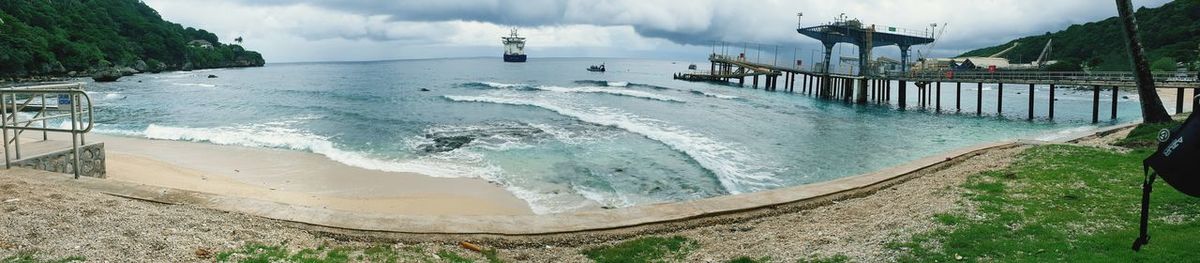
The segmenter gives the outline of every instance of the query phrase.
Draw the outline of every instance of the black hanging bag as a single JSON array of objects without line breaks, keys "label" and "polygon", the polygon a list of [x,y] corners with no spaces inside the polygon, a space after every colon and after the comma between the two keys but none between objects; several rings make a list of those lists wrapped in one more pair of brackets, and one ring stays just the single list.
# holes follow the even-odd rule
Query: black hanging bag
[{"label": "black hanging bag", "polygon": [[[1158,138],[1159,143],[1157,151],[1148,158],[1143,161],[1145,177],[1143,184],[1143,190],[1140,223],[1140,236],[1134,241],[1133,250],[1137,251],[1149,242],[1148,227],[1150,196],[1156,175],[1163,178],[1170,185],[1179,191],[1191,196],[1200,197],[1200,122],[1196,114],[1192,114],[1182,125],[1172,130],[1166,128],[1160,132]],[[1197,97],[1195,105],[1200,105],[1200,97]]]}]

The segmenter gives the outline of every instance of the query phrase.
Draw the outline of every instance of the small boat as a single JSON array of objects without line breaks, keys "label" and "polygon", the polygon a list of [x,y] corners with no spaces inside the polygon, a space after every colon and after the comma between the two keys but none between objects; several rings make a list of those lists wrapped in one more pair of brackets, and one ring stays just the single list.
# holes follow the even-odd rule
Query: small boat
[{"label": "small boat", "polygon": [[697,65],[695,64],[690,64],[688,67],[689,70],[695,70],[697,69]]},{"label": "small boat", "polygon": [[606,70],[605,65],[603,64],[599,65],[594,65],[590,66],[587,70],[593,72],[605,72]]}]

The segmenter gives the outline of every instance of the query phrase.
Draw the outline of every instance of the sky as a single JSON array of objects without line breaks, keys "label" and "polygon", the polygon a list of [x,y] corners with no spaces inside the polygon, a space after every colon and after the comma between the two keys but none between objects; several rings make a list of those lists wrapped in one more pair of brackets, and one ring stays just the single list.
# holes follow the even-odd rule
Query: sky
[{"label": "sky", "polygon": [[[806,59],[820,52],[820,43],[795,32],[798,25],[809,26],[826,23],[843,14],[867,24],[925,31],[937,24],[938,41],[932,45],[913,48],[930,57],[953,56],[969,50],[1001,44],[1018,37],[1058,31],[1070,25],[1101,20],[1116,15],[1115,2],[1106,0],[845,0],[837,1],[781,0],[746,1],[732,0],[304,0],[142,0],[169,21],[214,32],[225,42],[241,36],[247,49],[259,51],[271,63],[333,61],[362,61],[404,59],[501,56],[502,52],[500,37],[508,34],[509,28],[516,28],[528,39],[526,51],[530,57],[621,57],[692,60],[704,60],[718,42],[730,43],[726,49],[756,48],[768,52],[761,56]],[[833,56],[855,56],[857,47],[839,44]],[[899,57],[897,47],[881,47],[874,51],[875,56]],[[1158,7],[1169,0],[1133,0],[1135,6]]]}]

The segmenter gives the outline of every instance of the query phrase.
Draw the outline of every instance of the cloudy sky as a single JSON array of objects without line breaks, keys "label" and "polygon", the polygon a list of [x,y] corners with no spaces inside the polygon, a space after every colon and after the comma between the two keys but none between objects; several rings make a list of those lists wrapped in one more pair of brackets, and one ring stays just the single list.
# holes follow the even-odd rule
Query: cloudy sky
[{"label": "cloudy sky", "polygon": [[[950,56],[972,49],[999,44],[1016,37],[1060,30],[1071,24],[1094,21],[1117,15],[1114,2],[1106,0],[868,0],[852,1],[772,0],[754,1],[726,0],[322,0],[144,0],[167,20],[215,32],[224,41],[243,35],[247,48],[262,52],[269,62],[350,61],[425,58],[498,56],[502,51],[499,37],[515,26],[528,38],[527,51],[531,57],[636,57],[701,60],[711,50],[713,41],[747,42],[771,51],[778,45],[782,56],[806,57],[821,45],[796,33],[797,13],[803,13],[800,24],[813,25],[830,21],[841,13],[869,24],[885,25],[924,31],[933,23],[945,24],[942,38],[931,48],[933,56]],[[1158,7],[1169,0],[1134,0],[1134,6]],[[841,44],[836,54],[854,55],[854,47]],[[879,48],[875,54],[896,57],[895,48]]]}]

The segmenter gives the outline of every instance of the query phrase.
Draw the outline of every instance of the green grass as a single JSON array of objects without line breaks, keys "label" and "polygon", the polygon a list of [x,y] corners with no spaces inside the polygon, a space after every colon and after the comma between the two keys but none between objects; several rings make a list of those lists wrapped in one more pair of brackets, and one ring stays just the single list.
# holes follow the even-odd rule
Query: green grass
[{"label": "green grass", "polygon": [[78,256],[73,256],[65,258],[59,259],[42,259],[38,257],[32,252],[20,252],[15,255],[10,256],[0,260],[0,262],[7,263],[57,263],[78,262],[82,262],[87,260],[84,257]]},{"label": "green grass", "polygon": [[803,259],[797,262],[804,263],[845,263],[850,261],[849,257],[842,255],[836,255],[834,256],[825,258],[821,258]]},{"label": "green grass", "polygon": [[1025,151],[1013,165],[1001,171],[987,172],[972,176],[962,187],[968,190],[964,197],[977,207],[979,216],[937,214],[932,220],[951,227],[945,230],[915,236],[907,242],[889,244],[889,248],[904,251],[901,261],[914,262],[961,261],[1036,262],[1059,261],[1094,262],[1119,262],[1142,261],[1187,262],[1200,258],[1195,237],[1200,231],[1200,200],[1181,193],[1158,181],[1152,198],[1151,243],[1138,253],[1130,249],[1133,240],[1137,237],[1142,177],[1141,160],[1153,152],[1153,141],[1163,124],[1138,128],[1119,144],[1139,147],[1127,153],[1088,147],[1065,145],[1036,146]]},{"label": "green grass", "polygon": [[698,247],[697,242],[681,236],[674,236],[672,237],[645,237],[627,241],[614,245],[585,250],[583,254],[594,261],[603,263],[612,262],[632,263],[633,262],[662,262],[672,260],[680,260]]},{"label": "green grass", "polygon": [[[340,247],[334,248],[323,246],[292,251],[283,246],[279,246],[250,243],[236,249],[217,253],[213,259],[218,262],[243,262],[247,263],[270,262],[328,263],[357,262],[475,262],[472,260],[447,251],[439,251],[436,255],[442,259],[437,259],[425,252],[424,248],[416,246],[410,246],[397,249],[385,244],[378,244],[373,246],[362,248]],[[489,257],[489,262],[500,262],[497,257],[494,261]],[[491,258],[496,258],[493,252]]]},{"label": "green grass", "polygon": [[755,258],[744,256],[729,260],[728,263],[761,263],[768,262],[770,261],[770,257]]},{"label": "green grass", "polygon": [[474,261],[468,258],[461,256],[454,252],[446,250],[439,250],[436,255],[440,257],[443,261],[451,263],[474,263]]},{"label": "green grass", "polygon": [[1118,141],[1115,145],[1132,148],[1154,148],[1158,145],[1157,137],[1161,129],[1172,128],[1179,126],[1182,122],[1180,121],[1173,121],[1173,122],[1157,124],[1149,124],[1141,125],[1136,128],[1125,138]]}]

